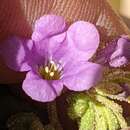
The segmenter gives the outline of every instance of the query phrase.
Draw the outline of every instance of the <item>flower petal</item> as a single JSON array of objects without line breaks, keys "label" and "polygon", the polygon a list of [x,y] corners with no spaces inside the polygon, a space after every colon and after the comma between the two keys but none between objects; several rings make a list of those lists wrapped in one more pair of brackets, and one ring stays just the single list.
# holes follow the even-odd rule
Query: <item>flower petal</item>
[{"label": "flower petal", "polygon": [[67,72],[66,71],[64,78],[63,76],[64,84],[68,89],[76,91],[82,91],[87,90],[93,86],[101,79],[102,75],[102,67],[100,65],[88,62],[87,63],[75,65],[74,67],[69,68]]},{"label": "flower petal", "polygon": [[123,37],[119,39],[117,43],[117,50],[119,50],[120,48],[121,52],[120,55],[124,56],[128,59],[130,59],[130,39],[127,38],[127,37]]},{"label": "flower petal", "polygon": [[108,64],[109,61],[112,54],[115,50],[116,46],[116,42],[112,42],[114,43],[109,43],[109,45],[105,48],[100,51],[97,55],[95,59],[96,59],[96,63],[102,64],[103,65]]},{"label": "flower petal", "polygon": [[127,64],[129,59],[130,59],[130,43],[129,39],[126,38],[126,37],[122,37],[118,39],[116,48],[115,49],[115,50],[110,57],[110,61],[109,62],[110,66],[115,67],[120,67]]},{"label": "flower petal", "polygon": [[51,83],[53,88],[54,88],[55,91],[58,97],[60,95],[63,89],[63,82],[60,80],[53,80]]},{"label": "flower petal", "polygon": [[92,24],[88,22],[81,21],[77,21],[79,22],[76,22],[70,26],[67,32],[68,42],[68,43],[73,50],[73,53],[78,50],[80,52],[78,52],[80,55],[81,60],[82,58],[82,57],[86,59],[87,60],[92,57],[99,45],[99,34],[95,26]]},{"label": "flower petal", "polygon": [[0,53],[5,61],[8,67],[14,70],[19,71],[27,71],[31,69],[29,65],[28,66],[28,61],[27,61],[29,53],[33,45],[33,42],[30,40],[23,39],[18,37],[12,37],[10,38],[3,43],[1,44],[0,49]]},{"label": "flower petal", "polygon": [[49,36],[55,35],[61,33],[65,30],[66,26],[65,22],[63,18],[64,17],[53,15],[46,15],[42,17],[36,21],[33,34],[32,35],[32,39],[35,41],[39,41],[46,38],[47,37],[51,37]]},{"label": "flower petal", "polygon": [[122,38],[119,38],[116,44],[116,47],[115,47],[113,52],[110,57],[110,59],[113,59],[117,57],[125,56],[126,50],[129,48],[130,44],[130,43],[128,43],[126,39]]},{"label": "flower petal", "polygon": [[35,72],[29,71],[31,72],[28,72],[22,86],[23,88],[23,89],[27,95],[28,95],[34,100],[42,102],[47,102],[52,101],[56,98],[56,94],[52,87],[50,85],[47,81],[48,80],[44,80],[34,73]]},{"label": "flower petal", "polygon": [[115,59],[111,59],[109,63],[111,67],[120,67],[127,64],[128,63],[128,59],[127,61],[126,57],[122,56],[123,57],[116,57]]},{"label": "flower petal", "polygon": [[126,64],[130,59],[130,39],[126,36],[121,36],[115,39],[110,43],[109,43],[107,47],[100,51],[96,58],[97,62],[96,60],[97,63],[107,65],[109,62],[110,66],[115,67],[120,67],[122,65]]},{"label": "flower petal", "polygon": [[57,50],[60,51],[60,48],[59,48],[62,44],[66,36],[66,33],[61,33],[63,34],[56,35],[49,38],[47,38],[38,42],[35,43],[35,50],[38,52],[36,53],[42,56],[48,58],[46,59],[51,59],[49,58],[53,56],[53,55]]}]

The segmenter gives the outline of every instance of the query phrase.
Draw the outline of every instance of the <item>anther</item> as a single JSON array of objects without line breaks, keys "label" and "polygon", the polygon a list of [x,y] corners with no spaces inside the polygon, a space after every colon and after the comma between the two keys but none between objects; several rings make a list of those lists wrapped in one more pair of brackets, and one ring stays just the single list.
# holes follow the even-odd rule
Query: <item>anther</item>
[{"label": "anther", "polygon": [[45,72],[48,73],[49,73],[49,69],[47,65],[45,68]]},{"label": "anther", "polygon": [[53,77],[54,76],[54,72],[50,72],[50,76]]}]

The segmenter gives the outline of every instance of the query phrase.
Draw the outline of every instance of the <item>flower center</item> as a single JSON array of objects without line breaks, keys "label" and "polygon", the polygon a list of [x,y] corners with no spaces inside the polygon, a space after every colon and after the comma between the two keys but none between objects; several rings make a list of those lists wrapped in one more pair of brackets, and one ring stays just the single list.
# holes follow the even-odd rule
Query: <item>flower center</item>
[{"label": "flower center", "polygon": [[38,72],[39,70],[39,73],[42,77],[43,79],[50,80],[56,80],[60,79],[61,75],[61,70],[62,70],[59,65],[55,64],[55,62],[54,61],[50,61],[46,66],[40,66]]}]

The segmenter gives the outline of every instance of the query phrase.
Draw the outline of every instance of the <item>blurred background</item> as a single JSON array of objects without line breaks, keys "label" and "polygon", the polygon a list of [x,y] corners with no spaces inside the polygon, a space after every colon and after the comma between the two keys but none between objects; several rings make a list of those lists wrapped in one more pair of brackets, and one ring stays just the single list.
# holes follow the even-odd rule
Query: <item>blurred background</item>
[{"label": "blurred background", "polygon": [[109,0],[114,9],[118,11],[119,12],[121,16],[124,20],[130,29],[130,0]]},{"label": "blurred background", "polygon": [[110,0],[110,2],[115,9],[119,11],[120,14],[128,18],[130,18],[130,0]]}]

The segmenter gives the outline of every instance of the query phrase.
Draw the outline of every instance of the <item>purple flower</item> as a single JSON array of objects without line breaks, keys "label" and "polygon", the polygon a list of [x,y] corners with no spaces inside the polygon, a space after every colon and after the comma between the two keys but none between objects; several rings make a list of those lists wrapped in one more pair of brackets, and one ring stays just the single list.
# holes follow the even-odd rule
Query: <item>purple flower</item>
[{"label": "purple flower", "polygon": [[109,65],[108,64],[110,65],[108,66],[115,67],[120,67],[127,64],[129,62],[130,58],[130,40],[127,36],[123,35],[121,36],[113,41],[113,42],[109,44],[106,48],[101,51],[97,57],[98,61],[98,63],[103,64]]},{"label": "purple flower", "polygon": [[93,55],[98,47],[99,43],[99,35],[97,30],[93,24],[87,22],[81,21],[76,22],[67,28],[64,20],[62,17],[53,15],[47,15],[42,17],[36,21],[34,31],[32,35],[32,39],[26,40],[28,39],[23,39],[16,37],[12,37],[6,41],[1,47],[1,53],[7,65],[12,69],[23,72],[23,71],[27,71],[26,77],[23,83],[22,87],[26,94],[30,96],[33,99],[38,101],[45,102],[54,100],[58,96],[59,96],[63,88],[63,85],[67,87],[68,89],[76,91],[82,91],[87,90],[94,85],[100,80],[102,67],[99,65],[88,61]]}]

